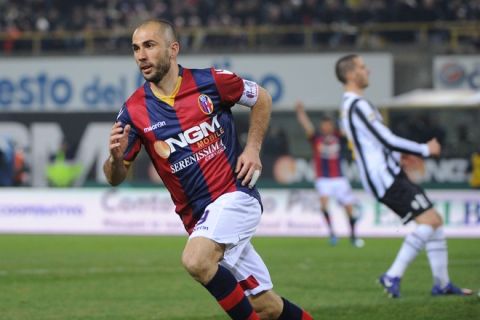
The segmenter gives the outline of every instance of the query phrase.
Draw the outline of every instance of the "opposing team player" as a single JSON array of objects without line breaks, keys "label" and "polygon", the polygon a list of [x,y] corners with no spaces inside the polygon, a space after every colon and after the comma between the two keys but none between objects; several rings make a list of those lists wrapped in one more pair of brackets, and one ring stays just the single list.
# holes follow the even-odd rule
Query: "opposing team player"
[{"label": "opposing team player", "polygon": [[471,290],[458,288],[450,282],[448,271],[448,259],[446,239],[442,227],[443,223],[442,219],[421,187],[409,180],[399,163],[401,152],[425,157],[440,155],[441,147],[435,138],[425,143],[418,143],[396,136],[385,126],[378,110],[362,96],[365,88],[369,86],[369,72],[363,60],[360,56],[352,54],[343,57],[338,60],[335,67],[336,76],[344,86],[344,91],[341,108],[343,124],[349,138],[353,144],[357,163],[364,188],[371,193],[381,202],[387,206],[399,216],[405,225],[413,219],[417,224],[415,230],[407,236],[391,267],[378,280],[390,297],[396,298],[400,296],[400,281],[407,267],[415,258],[421,250],[426,249],[427,255],[431,268],[434,283],[431,291],[431,295],[465,295],[472,294]]},{"label": "opposing team player", "polygon": [[324,216],[329,229],[330,239],[330,244],[335,245],[337,241],[328,208],[328,203],[330,198],[336,199],[339,204],[343,206],[348,217],[350,228],[350,239],[353,246],[361,248],[364,244],[363,240],[356,237],[355,230],[356,218],[354,214],[354,207],[355,199],[349,182],[347,178],[343,176],[340,163],[341,157],[341,137],[338,131],[336,131],[334,122],[331,118],[327,117],[322,118],[316,130],[314,126],[305,110],[302,102],[297,102],[295,106],[298,120],[305,132],[307,137],[311,144],[316,176],[315,187],[320,197],[321,210]]},{"label": "opposing team player", "polygon": [[[135,59],[146,81],[124,104],[111,131],[110,142],[110,157],[105,161],[104,172],[110,184],[118,185],[125,179],[128,169],[143,145],[169,192],[176,207],[176,211],[190,236],[183,251],[182,262],[189,274],[209,291],[232,319],[313,319],[309,314],[274,292],[268,269],[250,242],[261,217],[261,200],[255,185],[262,168],[259,154],[264,135],[269,123],[271,108],[271,98],[265,89],[228,71],[212,69],[187,69],[177,64],[177,57],[180,48],[173,26],[167,21],[150,20],[140,25],[133,33],[132,44]],[[246,146],[242,152],[237,137],[230,107],[237,103],[251,108],[251,119]]]}]

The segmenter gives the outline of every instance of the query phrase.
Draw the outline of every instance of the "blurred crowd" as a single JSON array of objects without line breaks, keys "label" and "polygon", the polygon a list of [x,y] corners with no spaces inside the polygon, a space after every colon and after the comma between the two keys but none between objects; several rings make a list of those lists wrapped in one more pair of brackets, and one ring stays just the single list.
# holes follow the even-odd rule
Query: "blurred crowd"
[{"label": "blurred crowd", "polygon": [[149,18],[167,18],[180,27],[217,26],[305,25],[342,23],[355,25],[370,22],[398,22],[480,20],[480,0],[281,0],[277,1],[269,0],[244,0],[240,1],[228,0],[95,0],[72,1],[52,0],[0,0],[0,31],[20,32],[31,31],[66,31],[111,30],[131,28],[139,22]]}]

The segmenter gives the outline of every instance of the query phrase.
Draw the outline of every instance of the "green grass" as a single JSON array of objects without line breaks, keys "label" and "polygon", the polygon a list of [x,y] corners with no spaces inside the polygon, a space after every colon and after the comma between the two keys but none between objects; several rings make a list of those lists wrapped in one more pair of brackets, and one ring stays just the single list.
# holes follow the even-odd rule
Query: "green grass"
[{"label": "green grass", "polygon": [[[67,319],[117,320],[128,319],[174,319],[191,320],[228,319],[203,287],[191,280],[180,264],[180,256],[186,237],[63,236],[0,235],[0,320],[30,319],[34,320]],[[427,260],[424,254],[416,259],[402,280],[402,299],[394,300],[386,298],[374,280],[390,265],[401,243],[402,239],[366,239],[366,248],[354,249],[343,238],[337,247],[329,247],[325,239],[313,238],[255,238],[254,244],[267,263],[277,292],[304,307],[317,319],[369,319],[436,319],[480,319],[480,300],[476,297],[444,297],[434,298],[429,295],[431,277]],[[480,286],[480,239],[449,239],[450,277],[458,284],[478,290]]]}]

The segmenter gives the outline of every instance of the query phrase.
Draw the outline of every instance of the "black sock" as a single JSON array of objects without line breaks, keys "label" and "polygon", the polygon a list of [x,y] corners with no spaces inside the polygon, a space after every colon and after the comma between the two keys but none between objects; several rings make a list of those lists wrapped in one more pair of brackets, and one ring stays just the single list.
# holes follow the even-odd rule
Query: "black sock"
[{"label": "black sock", "polygon": [[322,212],[326,221],[327,225],[329,230],[330,236],[334,236],[335,235],[333,229],[329,212],[327,211],[329,210],[322,210]]},{"label": "black sock", "polygon": [[351,233],[351,238],[353,241],[356,237],[355,232],[355,226],[357,219],[353,217],[349,217],[349,221]]}]

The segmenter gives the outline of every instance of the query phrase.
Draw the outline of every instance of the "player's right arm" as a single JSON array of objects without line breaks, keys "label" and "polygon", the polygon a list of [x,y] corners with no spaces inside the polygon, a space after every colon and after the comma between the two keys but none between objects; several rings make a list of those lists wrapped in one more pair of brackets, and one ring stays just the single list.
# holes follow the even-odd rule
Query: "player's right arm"
[{"label": "player's right arm", "polygon": [[311,121],[304,109],[304,105],[301,101],[297,101],[295,105],[296,112],[297,116],[297,119],[303,128],[306,134],[307,138],[311,138],[315,133],[315,129],[314,126]]},{"label": "player's right arm", "polygon": [[440,155],[441,148],[439,143],[435,138],[425,143],[420,143],[395,135],[389,128],[384,125],[382,121],[375,116],[375,112],[368,102],[362,100],[358,102],[358,106],[355,110],[355,113],[368,129],[384,146],[393,151],[398,151],[396,152],[411,154],[423,157],[436,156]]},{"label": "player's right arm", "polygon": [[128,145],[128,138],[131,127],[127,124],[124,128],[120,122],[116,122],[112,128],[110,135],[109,142],[109,147],[110,155],[105,162],[103,167],[104,173],[110,185],[114,186],[118,185],[123,182],[127,175],[129,166],[123,159],[125,151]]}]

